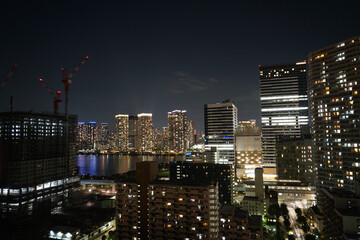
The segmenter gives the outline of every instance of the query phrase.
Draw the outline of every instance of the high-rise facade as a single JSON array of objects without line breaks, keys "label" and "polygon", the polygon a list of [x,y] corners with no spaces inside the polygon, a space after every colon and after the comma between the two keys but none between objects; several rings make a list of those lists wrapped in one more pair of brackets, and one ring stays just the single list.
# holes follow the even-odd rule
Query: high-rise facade
[{"label": "high-rise facade", "polygon": [[88,141],[88,125],[84,122],[79,122],[77,123],[76,132],[76,138],[77,150],[87,149]]},{"label": "high-rise facade", "polygon": [[139,140],[138,146],[138,150],[141,152],[148,152],[152,151],[153,147],[153,127],[152,114],[150,113],[142,113],[137,115],[138,119],[138,142]]},{"label": "high-rise facade", "polygon": [[156,162],[139,162],[136,166],[136,181],[122,181],[117,183],[116,210],[116,220],[117,224],[116,229],[117,239],[218,239],[219,226],[218,191],[218,186],[216,183],[200,184],[195,184],[184,181],[160,181],[156,180],[157,177],[158,167]]},{"label": "high-rise facade", "polygon": [[276,137],[279,135],[289,135],[301,137],[301,134],[308,133],[309,129],[308,104],[308,93],[306,69],[306,61],[294,63],[278,65],[264,66],[260,66],[260,91],[261,109],[262,131],[262,153],[263,163],[265,167],[276,167]]},{"label": "high-rise facade", "polygon": [[[44,215],[50,214],[65,205],[72,194],[72,190],[80,180],[76,169],[75,146],[75,132],[77,117],[73,115],[69,116],[68,150],[67,150],[65,127],[66,123],[65,116],[39,113],[25,112],[8,112],[4,113],[0,113],[0,213],[1,225],[0,227],[2,234],[13,234],[14,236],[1,236],[6,239],[15,239],[26,232],[26,226],[34,224],[33,228],[37,227],[37,222],[42,220]],[[31,239],[35,236],[24,236],[20,239]]]},{"label": "high-rise facade", "polygon": [[130,150],[134,150],[138,149],[138,142],[139,144],[138,135],[138,116],[136,115],[130,115],[129,118],[129,141],[129,148]]},{"label": "high-rise facade", "polygon": [[116,145],[119,151],[127,151],[128,149],[129,128],[129,115],[125,114],[119,114],[115,116],[115,129],[116,141]]},{"label": "high-rise facade", "polygon": [[103,145],[107,145],[109,142],[109,132],[108,123],[101,123],[100,128],[100,138],[99,136],[100,144]]},{"label": "high-rise facade", "polygon": [[88,123],[87,121],[88,129],[88,141],[89,139],[88,145],[89,149],[93,149],[95,148],[96,138],[96,132],[97,122],[93,121],[89,121]]},{"label": "high-rise facade", "polygon": [[313,155],[315,163],[317,167],[317,193],[320,194],[322,189],[339,191],[344,190],[356,193],[360,193],[359,189],[360,159],[360,74],[358,73],[360,69],[359,63],[360,57],[360,37],[354,37],[309,53],[309,77],[312,120],[312,132],[314,144],[314,150]]},{"label": "high-rise facade", "polygon": [[207,104],[204,106],[205,124],[205,150],[209,151],[213,148],[216,148],[219,153],[219,163],[223,163],[234,162],[234,146],[235,132],[238,120],[238,111],[236,106],[232,102],[228,101],[223,101],[225,102],[214,104]]},{"label": "high-rise facade", "polygon": [[245,177],[246,178],[255,178],[255,168],[262,166],[261,141],[261,131],[260,127],[256,126],[255,120],[250,120],[248,121],[240,121],[237,127],[236,132],[235,142],[236,160],[236,176],[239,178]]},{"label": "high-rise facade", "polygon": [[169,144],[169,149],[170,151],[179,152],[183,152],[186,148],[186,134],[187,124],[186,111],[184,110],[175,110],[171,112],[168,112],[168,122]]}]

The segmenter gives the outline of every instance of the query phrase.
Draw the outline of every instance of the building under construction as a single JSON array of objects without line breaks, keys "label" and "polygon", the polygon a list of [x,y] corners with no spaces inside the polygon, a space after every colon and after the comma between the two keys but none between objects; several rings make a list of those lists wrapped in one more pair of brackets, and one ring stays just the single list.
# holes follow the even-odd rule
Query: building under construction
[{"label": "building under construction", "polygon": [[[20,229],[24,230],[24,226],[29,226],[29,223],[36,224],[47,215],[58,210],[67,203],[71,196],[72,190],[79,181],[76,164],[75,153],[75,138],[74,131],[77,120],[77,116],[73,115],[69,115],[68,127],[69,131],[66,135],[66,119],[64,115],[43,113],[21,112],[6,112],[0,114],[0,213],[1,221],[0,228],[6,229],[9,234],[13,234],[12,239],[17,238],[20,233],[15,230]],[[68,144],[65,143],[68,136]],[[25,238],[31,239],[29,235]]]}]

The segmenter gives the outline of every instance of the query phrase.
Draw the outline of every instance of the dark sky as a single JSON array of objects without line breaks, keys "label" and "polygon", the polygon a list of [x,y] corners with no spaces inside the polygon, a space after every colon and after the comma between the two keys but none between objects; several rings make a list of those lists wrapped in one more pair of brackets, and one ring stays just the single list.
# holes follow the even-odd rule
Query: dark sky
[{"label": "dark sky", "polygon": [[[61,66],[71,70],[88,54],[90,60],[74,75],[70,93],[70,112],[78,114],[79,121],[109,122],[113,129],[115,114],[122,113],[135,114],[143,112],[153,112],[154,127],[167,126],[167,112],[176,109],[188,110],[188,118],[195,120],[196,129],[203,130],[203,104],[218,102],[228,98],[233,99],[239,110],[239,120],[256,119],[260,124],[258,65],[278,64],[305,60],[310,51],[359,35],[360,14],[358,1],[171,1],[149,1],[7,1],[0,4],[1,37],[0,42],[0,79],[4,77],[13,64],[18,63],[19,67],[11,81],[0,91],[0,111],[8,111],[9,96],[14,95],[14,110],[52,111],[52,97],[38,82],[39,77],[45,78],[49,87],[63,91]],[[64,113],[64,103],[59,106]]]}]

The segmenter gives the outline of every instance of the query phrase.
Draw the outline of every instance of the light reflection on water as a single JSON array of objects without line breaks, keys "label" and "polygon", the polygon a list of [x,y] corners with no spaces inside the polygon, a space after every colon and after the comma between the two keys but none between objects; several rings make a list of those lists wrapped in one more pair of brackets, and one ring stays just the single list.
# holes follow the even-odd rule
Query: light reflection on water
[{"label": "light reflection on water", "polygon": [[174,157],[172,156],[163,156],[141,155],[88,155],[77,155],[77,164],[79,168],[79,172],[81,175],[86,174],[101,176],[110,176],[117,173],[124,173],[135,169],[137,162],[144,161],[156,161],[160,163],[163,162],[171,162]]}]

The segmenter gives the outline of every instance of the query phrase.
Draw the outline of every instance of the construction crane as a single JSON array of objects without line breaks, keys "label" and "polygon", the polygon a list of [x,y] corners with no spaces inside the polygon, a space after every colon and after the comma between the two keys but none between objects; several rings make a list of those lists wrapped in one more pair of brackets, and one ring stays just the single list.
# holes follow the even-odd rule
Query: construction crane
[{"label": "construction crane", "polygon": [[70,166],[69,151],[69,123],[68,104],[68,97],[70,88],[71,80],[72,76],[79,70],[81,66],[85,64],[89,57],[87,55],[74,70],[68,75],[66,69],[62,68],[63,78],[62,82],[64,83],[65,89],[65,142],[66,140],[65,158],[68,166],[69,164]]},{"label": "construction crane", "polygon": [[61,91],[56,91],[52,90],[49,88],[48,87],[42,78],[39,78],[39,80],[42,85],[53,97],[54,101],[54,106],[53,104],[54,109],[54,113],[57,114],[58,112],[58,107],[60,102],[62,102],[61,98],[60,100],[61,95]]},{"label": "construction crane", "polygon": [[81,66],[85,64],[89,57],[87,55],[74,70],[68,75],[66,69],[62,68],[63,78],[62,82],[64,83],[65,89],[65,112],[66,120],[68,117],[68,96],[70,88],[70,84],[72,83],[71,79],[74,74],[79,70]]}]

